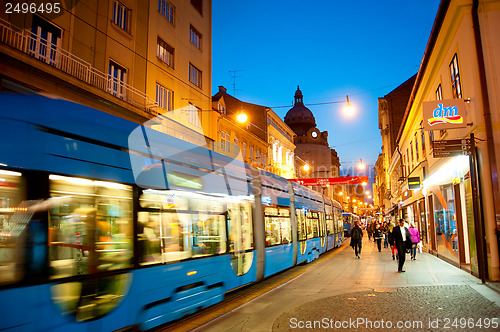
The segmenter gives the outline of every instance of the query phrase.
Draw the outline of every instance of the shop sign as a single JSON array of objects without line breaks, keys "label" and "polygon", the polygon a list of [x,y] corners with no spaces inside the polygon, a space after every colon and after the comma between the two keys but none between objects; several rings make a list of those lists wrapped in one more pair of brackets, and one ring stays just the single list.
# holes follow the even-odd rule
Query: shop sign
[{"label": "shop sign", "polygon": [[465,119],[466,111],[464,99],[452,99],[448,100],[442,100],[423,102],[424,130],[443,130],[459,128],[464,128],[468,125]]},{"label": "shop sign", "polygon": [[415,189],[420,189],[421,185],[420,181],[420,177],[409,177],[408,180],[408,188],[412,190]]}]

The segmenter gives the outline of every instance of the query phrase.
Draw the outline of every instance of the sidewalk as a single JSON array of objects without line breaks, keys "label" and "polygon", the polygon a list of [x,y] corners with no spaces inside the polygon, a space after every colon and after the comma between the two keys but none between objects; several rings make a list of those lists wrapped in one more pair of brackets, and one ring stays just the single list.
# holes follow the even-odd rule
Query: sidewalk
[{"label": "sidewalk", "polygon": [[[228,300],[233,306],[237,300],[239,305],[207,323],[199,325],[182,324],[186,330],[207,331],[301,331],[345,329],[372,330],[410,330],[421,331],[479,329],[494,331],[500,327],[500,294],[489,287],[481,284],[479,279],[427,253],[417,253],[417,261],[411,261],[409,254],[404,267],[405,273],[397,273],[397,261],[392,259],[390,248],[383,248],[379,253],[375,243],[369,242],[365,233],[361,259],[356,259],[347,239],[340,248],[321,256],[316,262],[286,271],[287,280],[278,282],[272,278],[253,286],[261,290],[259,295],[248,298]],[[261,292],[265,284],[273,287]]]}]

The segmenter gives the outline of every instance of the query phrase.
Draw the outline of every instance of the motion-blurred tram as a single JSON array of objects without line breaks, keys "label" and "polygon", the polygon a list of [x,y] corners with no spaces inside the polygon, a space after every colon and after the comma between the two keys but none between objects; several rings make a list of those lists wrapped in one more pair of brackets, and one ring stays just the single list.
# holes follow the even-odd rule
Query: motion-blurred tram
[{"label": "motion-blurred tram", "polygon": [[343,242],[342,212],[340,204],[307,188],[270,173],[252,168],[237,158],[231,158],[128,121],[78,104],[36,96],[2,95],[1,99],[0,128],[0,290],[0,330],[105,331],[131,327],[150,329],[221,301],[227,292],[260,280],[298,264],[310,262]]},{"label": "motion-blurred tram", "polygon": [[350,236],[351,231],[355,224],[356,224],[360,221],[360,217],[359,216],[349,212],[344,212],[342,213],[343,223],[343,228],[344,236],[346,237]]}]

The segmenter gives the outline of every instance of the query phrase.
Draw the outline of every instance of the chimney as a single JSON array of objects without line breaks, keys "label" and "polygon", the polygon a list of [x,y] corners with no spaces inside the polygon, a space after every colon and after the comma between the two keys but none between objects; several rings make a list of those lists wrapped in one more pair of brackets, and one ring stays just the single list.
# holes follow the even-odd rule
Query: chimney
[{"label": "chimney", "polygon": [[218,86],[219,90],[219,92],[227,93],[227,89],[223,86]]}]

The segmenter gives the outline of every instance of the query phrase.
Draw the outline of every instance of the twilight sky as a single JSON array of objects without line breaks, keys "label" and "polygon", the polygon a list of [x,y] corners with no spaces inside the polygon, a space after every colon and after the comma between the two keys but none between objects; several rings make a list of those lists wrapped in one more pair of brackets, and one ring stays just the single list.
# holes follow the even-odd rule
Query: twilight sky
[{"label": "twilight sky", "polygon": [[[383,97],[416,73],[421,62],[439,4],[439,0],[312,0],[308,1],[286,0],[213,0],[212,63],[212,94],[217,93],[219,84],[225,86],[230,94],[243,101],[271,107],[283,119],[292,105],[294,94],[299,84],[304,97],[304,103],[313,112],[319,131],[328,131],[330,147],[337,150],[341,162],[341,175],[348,172],[354,175],[351,168],[362,159],[372,169],[381,150],[381,140],[378,125],[378,97]],[[357,113],[349,119],[343,116],[343,103],[320,105],[313,104],[344,100],[347,94]]]}]

